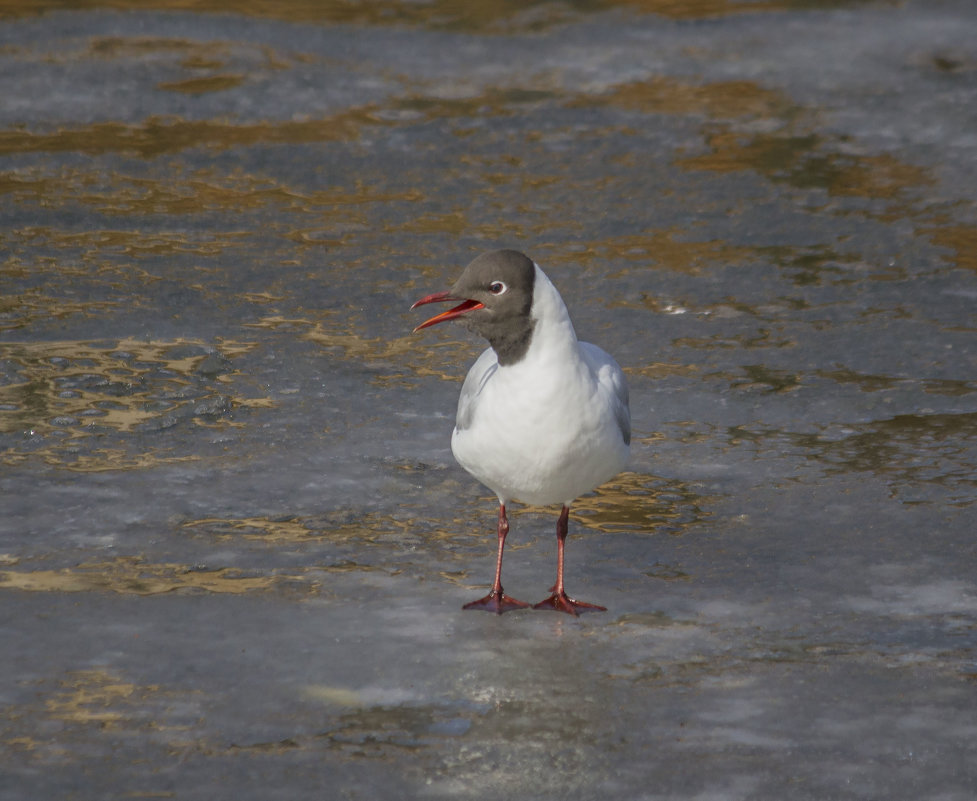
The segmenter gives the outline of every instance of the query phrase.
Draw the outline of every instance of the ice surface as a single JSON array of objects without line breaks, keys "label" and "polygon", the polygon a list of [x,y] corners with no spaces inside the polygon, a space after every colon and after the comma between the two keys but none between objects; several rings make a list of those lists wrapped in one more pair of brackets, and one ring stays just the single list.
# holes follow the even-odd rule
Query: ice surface
[{"label": "ice surface", "polygon": [[[731,3],[471,4],[428,3],[282,4],[278,12],[244,1],[189,14],[166,0],[144,7],[17,13],[0,19],[0,238],[0,792],[4,801],[45,798],[638,799],[649,800],[972,799],[977,781],[977,579],[973,511],[977,493],[977,260],[974,7],[969,2]],[[629,376],[635,432],[630,469],[575,505],[567,549],[567,589],[610,610],[580,618],[527,610],[499,616],[461,611],[491,579],[495,545],[493,500],[453,463],[448,445],[459,382],[482,345],[449,325],[412,336],[414,299],[447,286],[475,254],[502,245],[530,252],[563,292],[579,334],[614,354]],[[555,510],[514,508],[504,584],[515,597],[540,601],[555,576]]]}]

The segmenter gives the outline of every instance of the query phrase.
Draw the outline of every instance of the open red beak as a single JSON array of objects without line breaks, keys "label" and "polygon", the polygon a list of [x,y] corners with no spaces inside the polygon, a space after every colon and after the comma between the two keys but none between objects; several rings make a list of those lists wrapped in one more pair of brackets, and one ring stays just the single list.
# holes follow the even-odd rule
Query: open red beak
[{"label": "open red beak", "polygon": [[416,327],[415,332],[439,323],[459,317],[472,310],[484,308],[484,304],[475,300],[458,298],[453,296],[447,291],[432,294],[422,298],[414,303],[410,309],[414,309],[420,306],[432,303],[443,302],[462,301],[458,305],[427,320]]}]

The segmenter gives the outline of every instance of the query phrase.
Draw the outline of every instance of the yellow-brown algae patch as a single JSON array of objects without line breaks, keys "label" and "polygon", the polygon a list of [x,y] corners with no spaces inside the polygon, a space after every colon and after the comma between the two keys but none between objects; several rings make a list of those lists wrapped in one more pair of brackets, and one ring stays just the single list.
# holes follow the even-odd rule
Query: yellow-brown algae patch
[{"label": "yellow-brown algae patch", "polygon": [[909,190],[929,186],[934,183],[935,179],[926,168],[902,162],[889,153],[877,155],[863,155],[853,158],[847,155],[840,157],[842,168],[837,171],[837,179],[829,184],[828,189],[831,194],[845,196],[894,198]]},{"label": "yellow-brown algae patch", "polygon": [[[744,376],[736,375],[731,378],[730,385],[733,389],[749,390],[760,390],[766,392],[776,393],[793,391],[799,388],[801,383],[798,374],[787,371],[771,368],[761,364],[741,366]],[[719,374],[712,374],[718,377]]]},{"label": "yellow-brown algae patch", "polygon": [[704,498],[680,482],[666,482],[648,475],[629,471],[623,473],[586,496],[576,499],[571,509],[571,516],[581,525],[604,532],[640,531],[653,533],[662,526],[672,535],[683,534],[707,515],[698,507]]},{"label": "yellow-brown algae patch", "polygon": [[225,568],[213,570],[197,569],[190,566],[170,563],[147,563],[139,557],[129,556],[98,563],[84,563],[72,568],[49,570],[22,571],[0,570],[0,590],[17,590],[39,592],[108,592],[148,596],[184,590],[196,590],[220,594],[242,594],[297,587],[304,593],[315,592],[319,584],[304,575],[277,574],[262,576],[249,576],[236,569]]},{"label": "yellow-brown algae patch", "polygon": [[178,53],[194,53],[198,58],[207,53],[211,59],[221,50],[222,44],[215,42],[203,42],[167,37],[135,36],[98,36],[91,39],[89,45],[89,51],[91,55],[102,58],[144,57],[148,54],[170,51]]},{"label": "yellow-brown algae patch", "polygon": [[655,14],[673,19],[699,19],[725,16],[738,13],[747,13],[770,9],[774,6],[771,0],[713,0],[610,0],[610,5],[625,7],[643,13]]},{"label": "yellow-brown algae patch", "polygon": [[[203,423],[237,405],[262,406],[272,402],[267,399],[244,399],[241,403],[213,387],[224,375],[235,372],[227,360],[255,348],[255,343],[219,341],[220,357],[212,372],[203,366],[207,359],[215,359],[214,348],[187,339],[156,343],[124,338],[113,344],[78,341],[4,343],[0,348],[3,358],[15,366],[19,379],[0,388],[0,431],[28,430],[45,434],[55,427],[75,437],[87,435],[89,425],[127,432],[148,421],[162,417],[182,406],[210,398],[215,411],[183,416]],[[203,384],[198,372],[206,371]]]},{"label": "yellow-brown algae patch", "polygon": [[[514,113],[512,106],[549,100],[559,96],[558,91],[545,89],[527,89],[519,87],[491,87],[479,92],[453,97],[414,94],[396,99],[393,104],[396,111],[415,112],[420,118],[430,121],[455,118],[482,118],[501,116],[508,116]],[[505,158],[511,164],[511,156]]]},{"label": "yellow-brown algae patch", "polygon": [[606,5],[613,7],[624,7],[643,13],[655,14],[673,19],[702,19],[750,13],[787,11],[808,8],[814,5],[847,5],[860,0],[829,0],[819,3],[808,0],[607,0]]},{"label": "yellow-brown algae patch", "polygon": [[[365,204],[401,201],[411,202],[422,199],[420,193],[413,191],[383,193],[367,185],[327,190],[300,191],[282,184],[270,178],[244,174],[214,175],[199,170],[191,178],[171,177],[165,181],[127,176],[116,181],[110,191],[93,192],[82,186],[70,198],[105,211],[120,213],[157,214],[185,214],[214,209],[241,210],[278,206],[293,211],[317,213],[323,208],[331,208],[330,223],[352,227],[365,223],[356,209]],[[26,191],[19,182],[11,181],[11,191]]]},{"label": "yellow-brown algae patch", "polygon": [[665,269],[688,274],[697,274],[709,267],[718,263],[723,265],[745,261],[756,255],[752,248],[733,245],[723,240],[691,241],[685,238],[689,236],[688,231],[677,227],[647,231],[643,233],[584,242],[581,249],[574,252],[573,257],[578,261],[609,258],[653,264]]},{"label": "yellow-brown algae patch", "polygon": [[677,163],[686,169],[718,172],[753,171],[775,181],[781,181],[800,188],[820,188],[835,196],[893,199],[908,190],[928,186],[935,179],[923,168],[901,162],[890,154],[862,155],[843,153],[828,149],[824,140],[817,134],[786,131],[745,135],[732,129],[720,129],[706,135],[709,153],[681,158]]},{"label": "yellow-brown algae patch", "polygon": [[[21,736],[4,739],[2,742],[8,749],[15,749],[23,754],[28,754],[36,751],[44,745],[41,740],[28,736]],[[14,714],[12,708],[7,706],[7,716]]]},{"label": "yellow-brown algae patch", "polygon": [[409,353],[412,344],[408,337],[390,339],[381,337],[367,338],[354,333],[328,330],[324,323],[311,320],[307,318],[289,317],[278,315],[269,315],[259,319],[258,322],[245,324],[249,327],[277,330],[292,330],[303,327],[308,329],[301,337],[327,348],[340,348],[346,358],[364,361],[385,361],[398,358]]},{"label": "yellow-brown algae patch", "polygon": [[215,58],[211,55],[198,53],[188,56],[180,62],[180,66],[186,69],[193,70],[206,70],[221,69],[226,66],[226,61],[221,59]]},{"label": "yellow-brown algae patch", "polygon": [[0,330],[12,330],[25,327],[38,319],[60,319],[76,314],[95,315],[118,306],[118,301],[74,301],[42,294],[38,289],[32,288],[15,295],[0,295]]},{"label": "yellow-brown algae patch", "polygon": [[450,583],[460,587],[469,588],[471,585],[467,580],[470,574],[470,570],[459,570],[457,571],[439,571],[438,575],[443,579]]},{"label": "yellow-brown algae patch", "polygon": [[195,95],[223,91],[234,88],[240,85],[246,80],[246,76],[238,74],[225,74],[221,75],[201,76],[178,81],[158,83],[158,89]]},{"label": "yellow-brown algae patch", "polygon": [[304,335],[304,338],[317,343],[327,348],[341,348],[348,359],[377,361],[386,361],[406,355],[412,347],[412,342],[409,337],[401,337],[393,339],[379,338],[365,338],[355,334],[326,332],[318,323],[313,330]]},{"label": "yellow-brown algae patch", "polygon": [[934,245],[951,250],[954,255],[947,261],[952,261],[957,267],[977,272],[977,226],[947,225],[923,229],[922,233],[927,234]]},{"label": "yellow-brown algae patch", "polygon": [[888,390],[902,382],[908,381],[909,379],[888,376],[859,373],[848,368],[840,367],[833,370],[821,370],[817,372],[819,376],[830,379],[841,384],[855,384],[861,392],[872,392]]},{"label": "yellow-brown algae patch", "polygon": [[392,535],[403,535],[411,532],[414,523],[409,519],[398,519],[392,516],[375,513],[364,513],[353,519],[345,519],[349,516],[339,512],[335,517],[326,516],[320,517],[273,519],[262,517],[238,518],[209,518],[187,521],[182,524],[184,529],[199,530],[219,540],[240,538],[271,543],[296,543],[315,540],[345,541],[354,540],[376,542]]},{"label": "yellow-brown algae patch", "polygon": [[257,539],[270,542],[295,542],[315,538],[317,534],[298,518],[275,520],[259,517],[234,519],[210,518],[188,521],[182,524],[183,528],[201,528],[219,539],[228,539],[241,536],[246,539]]},{"label": "yellow-brown algae patch", "polygon": [[625,368],[624,370],[627,375],[632,375],[655,379],[665,378],[673,376],[691,376],[699,373],[699,368],[693,365],[655,362],[649,364]]},{"label": "yellow-brown algae patch", "polygon": [[[97,448],[90,451],[78,453],[67,453],[57,447],[34,450],[31,455],[41,459],[48,465],[80,473],[88,473],[144,469],[183,462],[197,461],[201,458],[197,456],[173,456],[162,454],[152,450],[131,454],[121,449],[109,448]],[[22,461],[26,455],[20,455]],[[0,461],[7,461],[4,457]]]},{"label": "yellow-brown algae patch", "polygon": [[[196,691],[175,691],[156,684],[139,684],[127,679],[111,668],[99,666],[93,668],[63,671],[53,678],[32,682],[33,699],[6,707],[7,734],[16,733],[2,740],[2,745],[17,751],[36,768],[46,765],[63,765],[88,758],[90,750],[77,748],[80,736],[89,746],[100,733],[151,734],[155,741],[162,739],[169,748],[182,749],[200,744],[185,740],[192,726],[187,719],[187,709],[194,706],[192,699]],[[147,792],[137,795],[162,796],[168,794]]]},{"label": "yellow-brown algae patch", "polygon": [[[175,373],[186,375],[191,373],[210,355],[209,351],[185,355],[173,355],[174,350],[179,354],[184,346],[207,348],[206,344],[198,340],[178,339],[167,341],[158,341],[123,338],[111,345],[89,341],[22,342],[4,343],[4,355],[26,363],[44,361],[50,363],[45,367],[57,367],[55,360],[71,361],[76,360],[86,362],[86,372],[95,372],[117,368],[131,362],[143,364],[156,363]],[[220,339],[218,345],[220,352],[229,358],[247,353],[257,346],[257,342],[241,342]],[[145,368],[131,367],[132,371]]]},{"label": "yellow-brown algae patch", "polygon": [[734,335],[718,334],[707,337],[680,337],[673,340],[672,344],[677,347],[686,347],[700,349],[711,349],[715,348],[730,349],[739,348],[748,349],[771,348],[786,348],[795,347],[796,343],[793,339],[777,336],[768,328],[759,328],[754,332]]},{"label": "yellow-brown algae patch", "polygon": [[274,295],[269,292],[251,292],[239,294],[239,297],[246,301],[254,303],[269,303],[284,301],[284,296]]},{"label": "yellow-brown algae patch", "polygon": [[83,670],[70,673],[67,678],[60,682],[62,690],[45,700],[45,708],[49,717],[73,723],[97,723],[104,727],[110,727],[126,717],[126,707],[141,696],[158,692],[159,685],[138,686],[121,680],[115,675],[105,670]]},{"label": "yellow-brown algae patch", "polygon": [[[405,2],[401,0],[370,0],[366,2],[323,2],[319,0],[290,0],[286,2],[271,2],[265,0],[153,0],[100,0],[98,5],[103,8],[133,10],[159,9],[185,11],[190,7],[197,13],[241,14],[289,21],[360,25],[410,26],[494,34],[523,30],[542,30],[588,11],[602,11],[618,7],[677,20],[695,20],[750,13],[783,11],[811,6],[810,0],[600,0],[596,2],[565,4],[519,0],[483,0],[477,3],[460,3],[456,0],[431,0],[423,3]],[[0,17],[33,15],[53,10],[78,9],[78,0],[34,0],[28,3],[16,0],[1,0]],[[161,39],[161,43],[180,41]],[[174,47],[174,43],[159,46]]]},{"label": "yellow-brown algae patch", "polygon": [[275,408],[279,405],[273,398],[249,398],[239,397],[234,400],[235,405],[246,408]]},{"label": "yellow-brown algae patch", "polygon": [[[245,324],[251,327],[271,329],[294,330],[301,327],[308,328],[301,338],[317,343],[326,349],[340,349],[344,358],[370,364],[388,366],[393,364],[415,376],[431,376],[453,381],[463,379],[463,372],[457,369],[458,359],[474,358],[477,349],[471,342],[453,341],[424,341],[410,335],[394,338],[379,337],[369,338],[350,331],[348,319],[334,325],[345,325],[347,330],[337,330],[326,322],[268,314],[255,323]],[[388,383],[403,378],[405,374],[399,373],[379,377],[375,380]]]},{"label": "yellow-brown algae patch", "polygon": [[20,197],[26,196],[36,198],[46,197],[55,192],[64,192],[65,182],[57,180],[51,177],[41,174],[36,170],[17,170],[19,171],[0,173],[0,195],[14,195]]},{"label": "yellow-brown algae patch", "polygon": [[387,231],[394,230],[412,233],[445,233],[459,235],[468,230],[469,224],[464,214],[460,212],[451,212],[446,214],[434,215],[425,215],[406,222],[397,226],[388,226]]},{"label": "yellow-brown algae patch", "polygon": [[246,327],[273,330],[285,329],[286,330],[293,330],[300,327],[311,327],[315,325],[313,321],[307,318],[301,317],[285,317],[281,315],[269,315],[261,318],[256,322],[242,324]]},{"label": "yellow-brown algae patch", "polygon": [[611,105],[621,108],[649,113],[676,114],[702,114],[711,118],[726,119],[749,117],[766,118],[792,116],[797,108],[787,97],[778,91],[767,89],[749,81],[729,81],[706,84],[694,84],[663,77],[656,77],[649,80],[620,84],[601,94],[579,96],[570,101],[569,106]]},{"label": "yellow-brown algae patch", "polygon": [[392,574],[398,573],[402,565],[389,563],[390,556],[421,548],[427,553],[437,551],[439,559],[466,560],[471,548],[487,552],[492,546],[487,535],[489,528],[479,520],[457,518],[436,526],[432,521],[372,512],[359,512],[339,509],[320,515],[276,520],[268,518],[208,518],[183,522],[182,527],[189,535],[208,538],[220,542],[243,540],[261,543],[272,548],[324,542],[357,548],[355,560],[341,555],[310,567],[313,572],[383,571]]},{"label": "yellow-brown algae patch", "polygon": [[321,119],[277,122],[235,123],[212,120],[186,120],[174,117],[151,117],[140,126],[114,122],[97,123],[90,126],[40,133],[23,130],[0,131],[0,154],[43,152],[76,152],[94,155],[115,152],[131,152],[147,159],[196,147],[205,147],[220,150],[263,143],[287,143],[294,144],[331,141],[351,141],[357,139],[363,125],[387,124],[376,115],[378,106],[367,105]]},{"label": "yellow-brown algae patch", "polygon": [[[179,253],[190,253],[205,256],[219,256],[228,248],[238,246],[250,235],[245,232],[236,231],[218,232],[211,231],[190,237],[184,232],[156,232],[151,234],[140,231],[105,230],[63,231],[46,227],[31,227],[19,229],[13,233],[21,241],[29,243],[41,242],[52,247],[88,249],[83,258],[96,258],[99,262],[96,268],[99,273],[117,272],[122,275],[134,274],[154,280],[160,279],[132,265],[105,264],[103,260],[105,250],[111,250],[138,258],[147,254],[164,255]],[[64,270],[66,274],[88,274],[92,268],[84,270],[54,263],[40,262],[55,272]]]}]

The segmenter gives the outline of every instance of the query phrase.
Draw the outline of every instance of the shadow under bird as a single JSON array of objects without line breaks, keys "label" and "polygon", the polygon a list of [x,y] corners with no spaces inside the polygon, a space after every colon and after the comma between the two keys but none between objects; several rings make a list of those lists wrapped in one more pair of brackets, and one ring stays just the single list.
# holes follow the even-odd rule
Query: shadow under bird
[{"label": "shadow under bird", "polygon": [[558,561],[556,582],[548,598],[534,606],[574,614],[603,607],[569,598],[564,587],[564,546],[567,535],[569,508],[574,499],[612,478],[626,466],[630,449],[630,416],[627,385],[617,361],[595,345],[578,340],[565,305],[555,286],[533,260],[515,250],[500,250],[481,255],[469,264],[451,289],[420,298],[411,309],[435,302],[455,302],[459,304],[421,323],[415,331],[450,320],[460,320],[491,344],[469,370],[461,391],[451,445],[454,456],[465,469],[498,496],[498,547],[495,580],[490,594],[463,607],[500,613],[530,605],[505,595],[501,581],[504,545],[509,528],[505,507],[513,500],[534,505],[563,504],[557,524]]}]

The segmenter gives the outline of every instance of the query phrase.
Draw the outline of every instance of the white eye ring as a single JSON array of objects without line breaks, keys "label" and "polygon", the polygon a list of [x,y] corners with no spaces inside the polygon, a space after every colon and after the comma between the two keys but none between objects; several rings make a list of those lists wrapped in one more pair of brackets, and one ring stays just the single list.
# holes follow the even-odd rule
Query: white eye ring
[{"label": "white eye ring", "polygon": [[489,286],[489,290],[492,294],[496,295],[500,295],[505,293],[508,289],[507,285],[500,281],[493,281]]}]

